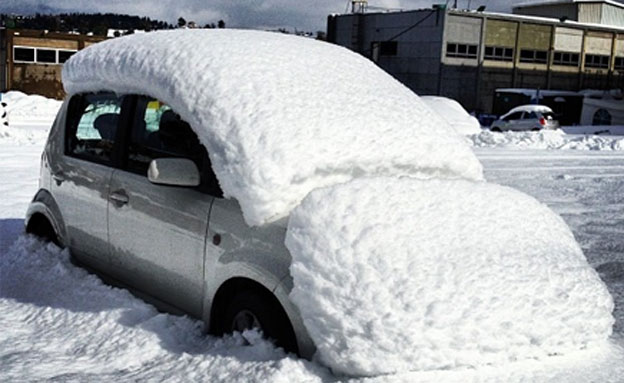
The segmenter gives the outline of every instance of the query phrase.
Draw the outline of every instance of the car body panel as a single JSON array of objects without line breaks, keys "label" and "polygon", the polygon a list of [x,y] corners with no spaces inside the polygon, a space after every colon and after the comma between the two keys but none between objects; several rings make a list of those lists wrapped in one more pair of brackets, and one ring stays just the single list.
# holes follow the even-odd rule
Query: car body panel
[{"label": "car body panel", "polygon": [[117,192],[126,196],[127,202],[122,204],[110,198],[108,216],[109,240],[112,254],[111,261],[116,272],[115,278],[125,281],[133,287],[143,291],[195,316],[202,316],[202,293],[204,274],[204,249],[208,217],[213,197],[189,188],[177,187],[153,184],[144,176],[120,170],[115,170],[111,180],[110,189],[111,196]]}]

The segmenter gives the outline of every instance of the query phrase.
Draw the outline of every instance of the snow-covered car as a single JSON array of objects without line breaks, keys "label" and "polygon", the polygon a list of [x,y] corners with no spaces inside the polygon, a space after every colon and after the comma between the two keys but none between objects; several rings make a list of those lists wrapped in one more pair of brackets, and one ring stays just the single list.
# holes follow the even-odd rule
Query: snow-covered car
[{"label": "snow-covered car", "polygon": [[9,125],[8,118],[8,114],[6,109],[7,105],[5,102],[0,102],[0,125],[7,126]]},{"label": "snow-covered car", "polygon": [[63,68],[63,81],[67,96],[52,127],[42,158],[39,188],[26,214],[26,230],[65,246],[75,259],[171,308],[203,319],[209,331],[220,334],[257,327],[287,350],[309,358],[316,352],[320,361],[342,374],[360,375],[490,364],[555,354],[583,348],[589,342],[605,341],[613,325],[611,298],[562,219],[536,200],[514,190],[485,182],[482,167],[463,137],[416,95],[363,56],[326,42],[266,32],[226,30],[179,30],[132,35],[95,44],[73,55]]},{"label": "snow-covered car", "polygon": [[541,105],[522,105],[514,108],[492,123],[490,130],[499,132],[506,131],[527,131],[554,130],[560,127],[559,123],[552,109],[547,106]]}]

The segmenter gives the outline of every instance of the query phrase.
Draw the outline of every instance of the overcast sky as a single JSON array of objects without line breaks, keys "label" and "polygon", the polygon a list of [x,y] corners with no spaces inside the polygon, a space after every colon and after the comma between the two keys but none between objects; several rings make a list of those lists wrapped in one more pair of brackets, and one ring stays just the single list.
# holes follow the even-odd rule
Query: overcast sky
[{"label": "overcast sky", "polygon": [[[187,0],[0,0],[0,12],[31,14],[35,13],[84,12],[108,12],[144,16],[175,23],[178,17],[183,17],[188,21],[195,21],[201,25],[223,19],[228,27],[272,29],[282,27],[307,31],[325,30],[327,15],[331,13],[344,13],[351,0]],[[445,3],[447,0],[369,0],[369,5],[379,7],[408,9],[427,8],[436,3]],[[486,5],[489,11],[511,11],[511,3],[527,2],[523,0],[472,0],[470,5],[473,9],[480,5]],[[466,8],[469,0],[458,0],[459,7]],[[449,0],[449,5],[453,4],[454,0]]]}]

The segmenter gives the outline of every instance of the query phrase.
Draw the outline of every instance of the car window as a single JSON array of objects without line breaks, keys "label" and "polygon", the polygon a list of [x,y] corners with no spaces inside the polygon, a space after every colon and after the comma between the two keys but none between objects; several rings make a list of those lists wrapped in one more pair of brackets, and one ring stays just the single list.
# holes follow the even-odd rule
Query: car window
[{"label": "car window", "polygon": [[526,112],[524,115],[523,119],[536,119],[538,118],[537,114],[533,111],[529,112]]},{"label": "car window", "polygon": [[119,124],[123,97],[110,93],[98,93],[96,94],[76,95],[70,100],[69,113],[67,121],[67,154],[96,162],[106,163],[111,161],[113,149]]},{"label": "car window", "polygon": [[517,120],[521,119],[523,112],[516,112],[511,114],[505,118],[503,119],[506,121]]},{"label": "car window", "polygon": [[127,170],[138,174],[146,175],[151,161],[158,158],[186,158],[192,160],[197,166],[201,174],[201,189],[209,191],[212,195],[221,196],[222,193],[212,169],[207,152],[190,126],[168,105],[148,96],[138,96],[129,141],[127,155]]}]

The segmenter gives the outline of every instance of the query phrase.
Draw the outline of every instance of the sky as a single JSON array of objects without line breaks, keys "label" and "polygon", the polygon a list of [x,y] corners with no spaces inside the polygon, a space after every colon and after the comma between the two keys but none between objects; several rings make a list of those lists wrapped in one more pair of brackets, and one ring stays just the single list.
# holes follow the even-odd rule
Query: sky
[{"label": "sky", "polygon": [[[351,0],[180,0],[36,0],[0,0],[0,13],[19,13],[23,14],[73,12],[106,12],[138,15],[175,23],[180,16],[189,21],[194,21],[201,25],[224,20],[228,27],[267,29],[287,28],[313,32],[326,29],[326,18],[329,13],[344,13]],[[369,6],[405,9],[427,8],[436,3],[444,3],[448,0],[369,0]],[[486,4],[487,10],[507,12],[511,10],[512,3],[527,2],[523,0],[471,0],[471,9]],[[458,0],[458,6],[465,9],[468,5],[468,0]],[[455,0],[449,0],[450,5]]]}]

